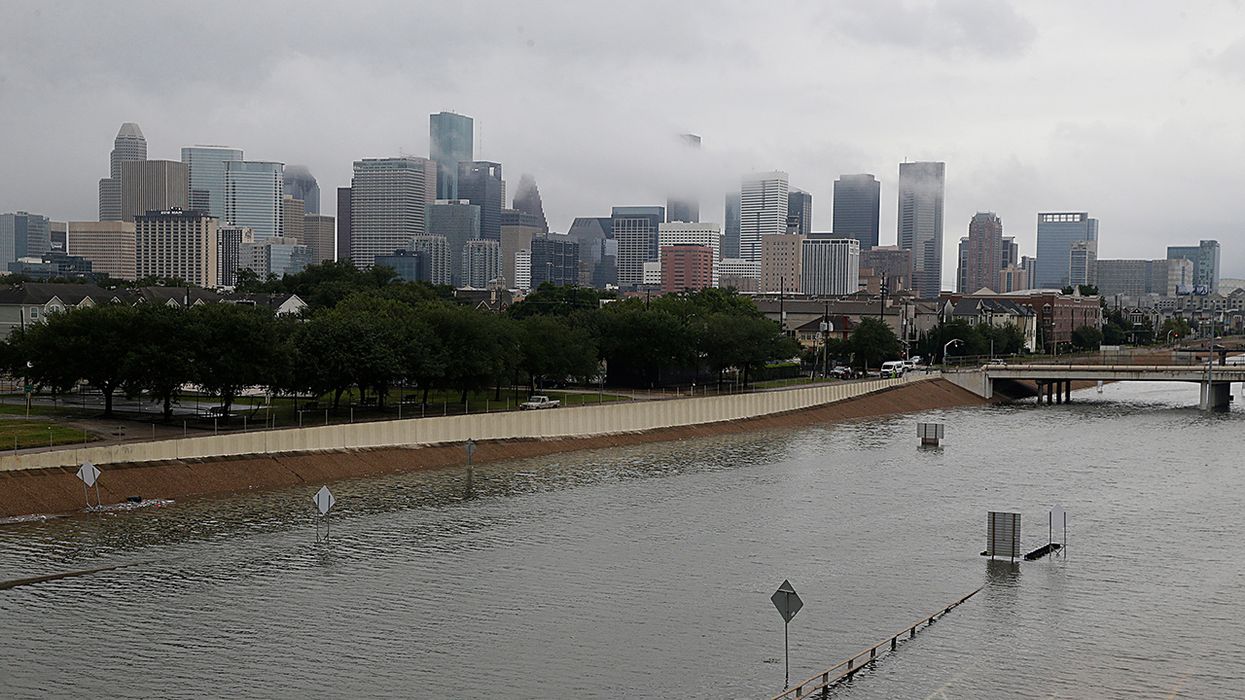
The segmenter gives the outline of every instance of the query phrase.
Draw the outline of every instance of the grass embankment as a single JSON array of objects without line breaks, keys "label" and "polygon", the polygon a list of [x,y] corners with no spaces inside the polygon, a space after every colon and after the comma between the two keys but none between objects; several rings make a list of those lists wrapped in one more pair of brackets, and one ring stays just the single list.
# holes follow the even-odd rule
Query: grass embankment
[{"label": "grass embankment", "polygon": [[0,420],[0,450],[33,448],[69,444],[77,444],[96,439],[96,437],[81,429],[40,421],[12,420]]}]

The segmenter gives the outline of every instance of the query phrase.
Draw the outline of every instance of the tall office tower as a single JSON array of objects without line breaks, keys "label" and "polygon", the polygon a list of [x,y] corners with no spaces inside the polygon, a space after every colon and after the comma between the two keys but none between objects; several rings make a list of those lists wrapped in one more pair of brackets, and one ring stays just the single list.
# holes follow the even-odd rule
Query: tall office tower
[{"label": "tall office tower", "polygon": [[0,214],[0,269],[7,270],[7,264],[15,262],[20,258],[38,256],[48,252],[51,248],[50,220],[42,215],[20,212]]},{"label": "tall office tower", "polygon": [[458,200],[467,200],[472,204],[480,207],[480,238],[500,241],[501,212],[504,200],[504,183],[502,179],[501,165],[494,162],[476,161],[460,163],[457,181]]},{"label": "tall office tower", "polygon": [[983,288],[995,291],[999,289],[999,272],[1006,257],[1003,235],[1003,225],[1001,219],[993,212],[977,212],[970,221],[968,226],[966,272],[966,283],[962,291],[966,293],[973,293]]},{"label": "tall office tower", "polygon": [[540,194],[534,177],[529,174],[522,174],[513,201],[513,209],[528,216],[541,228],[542,232],[548,233],[548,227]]},{"label": "tall office tower", "polygon": [[862,249],[860,253],[860,266],[862,271],[869,270],[872,276],[877,278],[878,285],[876,290],[870,289],[870,293],[878,293],[881,289],[881,279],[885,278],[887,292],[894,292],[910,288],[911,258],[911,251],[902,249],[897,246],[876,246],[868,250]]},{"label": "tall office tower", "polygon": [[[659,249],[671,246],[693,245],[708,247],[713,253],[710,268],[711,279],[709,284],[704,286],[716,286],[718,278],[717,262],[721,259],[722,237],[719,225],[711,223],[670,222],[659,224],[658,239]],[[584,254],[581,247],[580,256]]]},{"label": "tall office tower", "polygon": [[224,146],[197,145],[181,148],[181,162],[186,165],[188,171],[189,185],[188,206],[192,209],[206,212],[222,221],[226,221],[225,214],[225,183],[226,161],[243,161],[243,150]]},{"label": "tall office tower", "polygon": [[1013,264],[1005,267],[1000,270],[1000,288],[996,291],[1000,293],[1005,293],[1026,290],[1030,288],[1028,271]]},{"label": "tall office tower", "polygon": [[786,233],[808,236],[812,231],[812,194],[794,188],[788,194],[788,206],[786,222]]},{"label": "tall office tower", "polygon": [[675,293],[700,290],[713,286],[713,275],[715,251],[707,246],[691,244],[678,244],[660,247],[661,288],[663,293]]},{"label": "tall office tower", "polygon": [[501,275],[511,288],[515,288],[516,279],[515,260],[519,251],[530,251],[532,239],[542,233],[540,226],[534,226],[516,224],[512,225],[502,225],[501,230],[500,252],[501,260]]},{"label": "tall office tower", "polygon": [[303,237],[298,239],[307,246],[311,260],[310,265],[334,260],[335,246],[335,224],[334,217],[312,214],[304,215],[304,228]]},{"label": "tall office tower", "polygon": [[173,209],[161,211],[152,211],[135,217],[136,241],[136,274],[138,278],[155,277],[183,280],[192,285],[207,288],[217,287],[218,281],[218,220],[202,212]]},{"label": "tall office tower", "polygon": [[460,287],[466,284],[462,279],[464,249],[468,242],[482,238],[480,234],[481,214],[480,207],[465,200],[438,200],[427,207],[427,234],[445,237],[448,248],[447,269],[451,279],[450,283]]},{"label": "tall office tower", "polygon": [[114,147],[110,154],[110,176],[99,181],[99,221],[122,220],[122,198],[121,163],[132,161],[143,161],[147,159],[147,143],[137,123],[123,123],[114,141]]},{"label": "tall office tower", "polygon": [[795,234],[768,234],[762,237],[761,275],[758,289],[759,293],[800,293],[801,289],[803,254],[803,246],[806,236]]},{"label": "tall office tower", "polygon": [[[1189,289],[1194,284],[1195,276],[1195,269],[1192,262],[1183,258],[1161,261],[1155,259],[1151,274],[1150,290],[1154,293],[1163,296],[1174,296]],[[1163,266],[1159,263],[1167,263]]]},{"label": "tall office tower", "polygon": [[519,226],[536,229],[540,233],[547,232],[543,229],[547,228],[542,217],[535,216],[526,212],[511,208],[504,208],[501,210],[500,227],[515,226]]},{"label": "tall office tower", "polygon": [[968,237],[961,237],[957,247],[957,269],[956,286],[955,288],[958,293],[970,293],[968,289],[969,241]]},{"label": "tall office tower", "polygon": [[188,171],[186,166],[180,162],[160,160],[145,160],[141,161],[126,161],[121,164],[121,220],[134,222],[136,216],[151,211],[159,211],[171,209],[188,209]]},{"label": "tall office tower", "polygon": [[435,198],[453,200],[467,197],[458,193],[457,184],[460,163],[468,163],[474,161],[473,139],[473,121],[471,117],[447,112],[442,112],[430,115],[430,157],[436,164],[436,177]]},{"label": "tall office tower", "polygon": [[1069,257],[1069,284],[1075,287],[1082,285],[1097,285],[1096,263],[1097,241],[1087,240],[1072,241]]},{"label": "tall office tower", "polygon": [[437,235],[416,235],[410,239],[410,249],[419,253],[423,256],[423,264],[420,280],[436,285],[453,285],[452,276],[449,267],[449,247],[445,237]]},{"label": "tall office tower", "polygon": [[[218,284],[225,287],[234,287],[237,283],[237,275],[240,268],[252,269],[248,264],[244,264],[242,257],[243,245],[255,244],[253,229],[226,223],[218,224],[217,237]],[[266,276],[267,263],[265,260],[264,267]]]},{"label": "tall office tower", "polygon": [[544,281],[559,286],[577,285],[578,281],[579,255],[577,242],[565,235],[551,234],[543,234],[533,238],[530,251],[530,274],[532,287],[537,289]]},{"label": "tall office tower", "polygon": [[643,263],[658,260],[658,240],[659,228],[665,217],[664,206],[626,206],[612,208],[611,230],[617,246],[616,266],[617,270],[617,284],[622,288],[636,288],[643,285]]},{"label": "tall office tower", "polygon": [[49,221],[50,243],[49,252],[60,252],[65,253],[67,250],[67,223],[63,222]]},{"label": "tall office tower", "polygon": [[1219,242],[1215,240],[1201,240],[1198,246],[1168,246],[1167,251],[1167,259],[1185,259],[1193,262],[1194,270],[1193,286],[1203,288],[1206,293],[1213,293],[1217,291],[1219,282],[1220,248]]},{"label": "tall office tower", "polygon": [[294,239],[302,243],[305,235],[305,204],[302,200],[286,194],[282,200],[282,226],[281,237]]},{"label": "tall office tower", "polygon": [[304,270],[310,261],[310,254],[306,246],[294,239],[281,237],[241,243],[239,250],[239,266],[253,271],[262,278],[266,278],[270,275],[280,278],[287,275],[296,274]]},{"label": "tall office tower", "polygon": [[[667,204],[667,222],[699,223],[699,200],[693,195],[682,193],[677,193],[668,197]],[[690,160],[698,156],[701,146],[701,136],[694,134],[686,133],[679,136],[680,147],[677,160]],[[678,189],[687,190],[694,189],[687,183],[679,183]],[[683,168],[675,168],[677,172]]]},{"label": "tall office tower", "polygon": [[515,279],[513,285],[514,288],[525,292],[532,288],[532,281],[531,250],[521,250],[516,253],[514,262],[515,270]]},{"label": "tall office tower", "polygon": [[[386,255],[400,249],[410,249],[412,237],[427,234],[426,215],[428,205],[435,203],[436,162],[417,156],[355,160],[350,199],[349,253],[347,257],[360,269],[370,268],[376,255]],[[339,261],[341,239],[339,235]]]},{"label": "tall office tower", "polygon": [[725,289],[734,289],[741,293],[757,293],[760,275],[760,263],[738,258],[725,258],[720,261],[719,286]]},{"label": "tall office tower", "polygon": [[351,207],[352,189],[348,187],[339,187],[337,191],[337,212],[336,261],[350,261],[351,231]]},{"label": "tall office tower", "polygon": [[304,211],[308,214],[320,214],[320,189],[318,183],[307,167],[302,165],[290,165],[285,167],[283,178],[283,187],[284,193],[304,202]]},{"label": "tall office tower", "polygon": [[1037,258],[1030,282],[1037,289],[1062,289],[1070,284],[1071,249],[1074,241],[1098,241],[1098,220],[1090,217],[1087,212],[1046,212],[1038,214],[1037,238],[1036,242]]},{"label": "tall office tower", "polygon": [[1014,236],[1004,236],[1002,239],[1002,259],[1000,264],[1000,268],[1019,265],[1020,260],[1019,251],[1019,247]]},{"label": "tall office tower", "polygon": [[467,242],[464,248],[462,257],[461,286],[483,289],[496,280],[501,276],[500,261],[500,244],[496,241],[475,239]]},{"label": "tall office tower", "polygon": [[107,274],[110,278],[126,280],[136,279],[135,225],[131,222],[115,221],[95,222],[67,222],[67,253],[92,261],[92,272]]},{"label": "tall office tower", "polygon": [[402,281],[409,282],[427,281],[430,273],[430,257],[419,251],[409,250],[397,250],[390,254],[375,256],[374,265],[378,267],[385,267],[393,270],[397,278]]},{"label": "tall office tower", "polygon": [[761,235],[785,233],[788,207],[788,174],[781,171],[771,171],[747,176],[743,179],[740,198],[740,257],[755,262],[761,261]]},{"label": "tall office tower", "polygon": [[833,195],[833,221],[832,230],[836,236],[854,238],[860,241],[862,251],[875,247],[879,244],[880,184],[872,174],[843,174],[834,182]]},{"label": "tall office tower", "polygon": [[283,230],[283,186],[284,180],[282,163],[257,161],[225,161],[225,220],[233,224],[253,228],[257,244],[267,239],[281,237]]},{"label": "tall office tower", "polygon": [[842,239],[806,239],[803,243],[803,251],[801,289],[804,294],[812,296],[823,295],[842,295],[855,293],[858,289],[860,270],[859,262],[860,242],[852,237]]},{"label": "tall office tower", "polygon": [[739,192],[727,193],[725,200],[724,223],[723,258],[740,259],[740,216],[741,196]]},{"label": "tall office tower", "polygon": [[[612,230],[612,219],[607,217],[577,217],[566,234],[578,243],[580,259],[580,286],[600,288],[604,288],[608,285],[617,285],[616,270],[616,259],[617,249]],[[503,229],[503,241],[506,236]]]},{"label": "tall office tower", "polygon": [[943,209],[945,189],[945,162],[913,162],[900,164],[898,191],[898,243],[901,248],[912,251],[912,287],[919,299],[937,299],[941,290],[941,276],[943,233]]}]

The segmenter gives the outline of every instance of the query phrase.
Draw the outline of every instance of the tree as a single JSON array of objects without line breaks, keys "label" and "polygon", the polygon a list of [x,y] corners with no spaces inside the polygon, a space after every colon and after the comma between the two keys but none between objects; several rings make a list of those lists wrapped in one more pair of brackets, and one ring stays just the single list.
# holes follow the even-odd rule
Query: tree
[{"label": "tree", "polygon": [[281,344],[276,322],[270,308],[224,303],[195,306],[189,313],[191,328],[191,363],[193,380],[211,394],[220,396],[227,423],[230,410],[239,392],[246,387],[257,386],[276,388],[290,354]]},{"label": "tree", "polygon": [[166,422],[172,419],[172,404],[179,396],[181,387],[190,379],[191,344],[187,314],[182,310],[159,304],[144,304],[136,307],[136,317],[132,332],[132,347],[127,356],[128,365],[125,371],[127,388],[135,392],[144,391],[161,404],[163,417]]},{"label": "tree", "polygon": [[892,329],[884,322],[875,318],[865,316],[849,338],[854,354],[865,370],[872,366],[880,366],[881,362],[887,359],[897,357],[900,351],[900,342]]},{"label": "tree", "polygon": [[1071,341],[1074,348],[1080,350],[1096,350],[1101,346],[1103,338],[1102,332],[1098,329],[1092,326],[1085,325],[1072,330]]},{"label": "tree", "polygon": [[596,345],[587,331],[573,327],[565,320],[552,316],[530,316],[519,322],[519,343],[520,353],[519,366],[528,376],[529,388],[533,393],[546,379],[561,380],[569,377],[584,378],[595,374],[598,366]]}]

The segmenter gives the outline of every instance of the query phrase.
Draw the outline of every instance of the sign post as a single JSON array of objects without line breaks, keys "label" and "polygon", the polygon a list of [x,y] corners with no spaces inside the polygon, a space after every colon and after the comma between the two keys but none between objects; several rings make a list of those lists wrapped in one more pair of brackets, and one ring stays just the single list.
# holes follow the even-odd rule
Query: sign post
[{"label": "sign post", "polygon": [[77,472],[78,478],[84,483],[84,496],[87,508],[90,508],[88,487],[93,486],[95,487],[97,498],[97,507],[101,505],[101,501],[99,493],[98,478],[102,472],[92,462],[84,462]]},{"label": "sign post", "polygon": [[802,601],[788,580],[784,580],[772,596],[771,600],[784,620],[784,636],[785,688],[789,688],[789,659],[788,626],[790,622],[803,606]]},{"label": "sign post", "polygon": [[470,499],[473,488],[474,475],[473,456],[476,449],[476,443],[473,439],[469,439],[465,444],[467,473],[466,486],[466,495]]},{"label": "sign post", "polygon": [[[319,512],[322,519],[325,519],[326,530],[324,539],[327,541],[329,537],[329,521],[326,519],[329,512],[335,503],[335,498],[326,486],[322,486],[320,490],[314,495],[313,500]],[[319,541],[319,521],[317,521],[317,541]]]},{"label": "sign post", "polygon": [[1053,543],[1053,531],[1055,525],[1062,525],[1063,531],[1063,535],[1060,543],[1062,549],[1066,550],[1067,543],[1066,540],[1066,513],[1061,505],[1056,504],[1051,510],[1049,515],[1048,538],[1048,543]]}]

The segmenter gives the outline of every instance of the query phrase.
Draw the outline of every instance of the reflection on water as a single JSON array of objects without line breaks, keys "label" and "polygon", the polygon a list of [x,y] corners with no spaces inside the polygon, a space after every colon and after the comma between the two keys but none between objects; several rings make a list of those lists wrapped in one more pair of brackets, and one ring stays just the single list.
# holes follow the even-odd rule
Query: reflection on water
[{"label": "reflection on water", "polygon": [[[1197,412],[1194,385],[1117,385],[1077,393],[1073,405],[989,407],[570,454],[476,466],[468,495],[465,468],[338,482],[330,541],[317,543],[312,495],[319,485],[222,498],[194,499],[160,508],[0,526],[0,580],[132,562],[135,566],[0,592],[0,695],[223,696],[586,697],[760,697],[782,686],[782,624],[767,598],[788,577],[806,603],[790,627],[792,678],[810,675],[984,585],[985,590],[834,694],[838,697],[958,697],[1233,696],[1245,671],[1245,641],[1233,631],[1245,612],[1241,499],[1245,484],[1236,456],[1240,415]],[[980,558],[988,509],[1022,512],[1024,551],[1046,542],[1045,509],[1058,501],[1069,511],[1068,555],[1017,564]],[[918,450],[914,424],[922,420],[948,425],[942,450]]]}]

